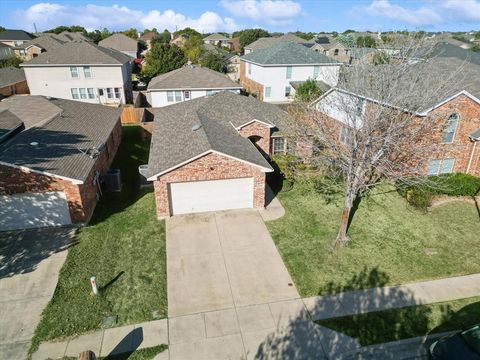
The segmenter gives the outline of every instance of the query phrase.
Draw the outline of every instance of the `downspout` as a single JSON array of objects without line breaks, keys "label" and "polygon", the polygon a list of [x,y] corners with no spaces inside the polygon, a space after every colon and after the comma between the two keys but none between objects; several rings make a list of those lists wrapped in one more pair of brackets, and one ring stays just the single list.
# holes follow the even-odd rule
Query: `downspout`
[{"label": "downspout", "polygon": [[474,143],[470,157],[466,172],[467,174],[469,173],[475,152],[476,147],[478,140],[472,139]]}]

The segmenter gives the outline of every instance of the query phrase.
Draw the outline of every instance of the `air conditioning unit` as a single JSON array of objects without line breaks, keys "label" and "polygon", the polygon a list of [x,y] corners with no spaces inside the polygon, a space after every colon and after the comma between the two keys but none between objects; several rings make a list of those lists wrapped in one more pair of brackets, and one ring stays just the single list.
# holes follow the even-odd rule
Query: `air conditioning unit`
[{"label": "air conditioning unit", "polygon": [[138,169],[139,173],[140,182],[140,186],[141,188],[145,187],[149,187],[153,186],[153,182],[147,180],[148,176],[148,164],[144,164],[146,165],[140,165]]},{"label": "air conditioning unit", "polygon": [[121,174],[121,173],[120,169],[111,169],[106,173],[105,178],[105,186],[107,191],[110,192],[120,192],[122,187]]}]

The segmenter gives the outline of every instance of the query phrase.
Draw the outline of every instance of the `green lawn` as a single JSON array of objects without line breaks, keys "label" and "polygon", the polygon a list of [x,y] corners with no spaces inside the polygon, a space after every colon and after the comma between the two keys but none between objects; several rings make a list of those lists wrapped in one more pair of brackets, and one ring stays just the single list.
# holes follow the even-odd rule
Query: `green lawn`
[{"label": "green lawn", "polygon": [[[99,329],[105,316],[117,316],[117,326],[167,317],[165,230],[164,222],[156,220],[154,198],[152,190],[139,190],[138,165],[147,163],[149,147],[149,143],[140,141],[140,128],[136,126],[123,128],[122,142],[112,167],[121,169],[124,186],[121,193],[106,194],[98,204],[89,226],[80,229],[76,238],[78,243],[70,248],[66,261],[60,273],[58,285],[51,301],[44,311],[42,319],[37,328],[32,343],[32,352],[40,342]],[[96,296],[92,295],[89,279],[93,275],[97,277],[100,294]]]},{"label": "green lawn", "polygon": [[282,218],[267,224],[272,236],[295,283],[302,296],[310,296],[361,288],[373,287],[480,272],[480,257],[474,252],[480,245],[480,217],[474,204],[456,203],[443,204],[426,214],[408,207],[405,201],[397,193],[387,186],[379,187],[371,197],[362,201],[354,217],[349,232],[352,239],[348,247],[332,252],[331,245],[335,238],[339,223],[341,210],[341,199],[339,195],[329,203],[325,197],[312,190],[311,186],[299,182],[291,191],[278,193],[279,198],[286,210],[286,215]]},{"label": "green lawn", "polygon": [[321,325],[343,333],[357,339],[363,346],[420,336],[428,334],[463,329],[480,323],[480,296],[448,302],[409,307],[331,319],[316,321]]}]

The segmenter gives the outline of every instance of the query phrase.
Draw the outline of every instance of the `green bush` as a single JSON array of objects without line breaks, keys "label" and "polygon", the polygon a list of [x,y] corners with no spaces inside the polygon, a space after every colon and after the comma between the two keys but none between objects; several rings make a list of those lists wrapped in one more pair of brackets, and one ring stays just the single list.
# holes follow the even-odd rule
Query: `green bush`
[{"label": "green bush", "polygon": [[294,182],[295,178],[295,173],[297,165],[297,158],[293,155],[287,154],[285,155],[276,155],[272,156],[272,159],[277,166],[284,179],[292,183]]},{"label": "green bush", "polygon": [[416,208],[426,211],[431,204],[432,200],[432,194],[430,191],[416,187],[412,187],[407,189],[405,193],[405,197],[408,203]]}]

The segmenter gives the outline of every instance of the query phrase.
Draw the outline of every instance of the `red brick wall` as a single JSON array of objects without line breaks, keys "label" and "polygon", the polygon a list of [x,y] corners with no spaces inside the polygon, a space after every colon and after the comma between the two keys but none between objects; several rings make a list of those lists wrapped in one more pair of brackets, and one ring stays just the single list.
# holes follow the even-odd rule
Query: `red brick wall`
[{"label": "red brick wall", "polygon": [[253,203],[255,208],[263,208],[265,205],[265,174],[255,167],[236,160],[231,159],[215,153],[210,153],[183,166],[161,176],[154,182],[154,186],[156,202],[157,216],[159,218],[167,217],[171,215],[168,193],[168,184],[175,182],[197,181],[210,180],[219,180],[237,178],[254,177],[254,199]]},{"label": "red brick wall", "polygon": [[7,96],[13,95],[16,94],[29,94],[29,90],[26,79],[25,81],[19,82],[15,84],[7,86],[0,88],[0,95]]},{"label": "red brick wall", "polygon": [[261,138],[255,144],[263,151],[263,155],[270,155],[270,137],[271,129],[268,127],[258,122],[254,122],[250,124],[241,128],[239,132],[243,137],[258,136]]},{"label": "red brick wall", "polygon": [[259,99],[257,100],[263,101],[263,85],[254,81],[254,80],[249,79],[246,75],[246,64],[243,60],[240,63],[240,83],[245,89],[247,91],[250,93],[256,93],[258,94],[257,98]]},{"label": "red brick wall", "polygon": [[0,194],[15,194],[28,192],[64,191],[68,202],[72,222],[87,222],[91,217],[97,201],[97,188],[93,183],[93,179],[97,170],[103,175],[109,169],[121,140],[121,126],[119,121],[107,142],[107,148],[97,160],[89,175],[84,183],[80,185],[74,184],[70,181],[52,177],[32,172],[23,171],[17,168],[0,165]]}]

